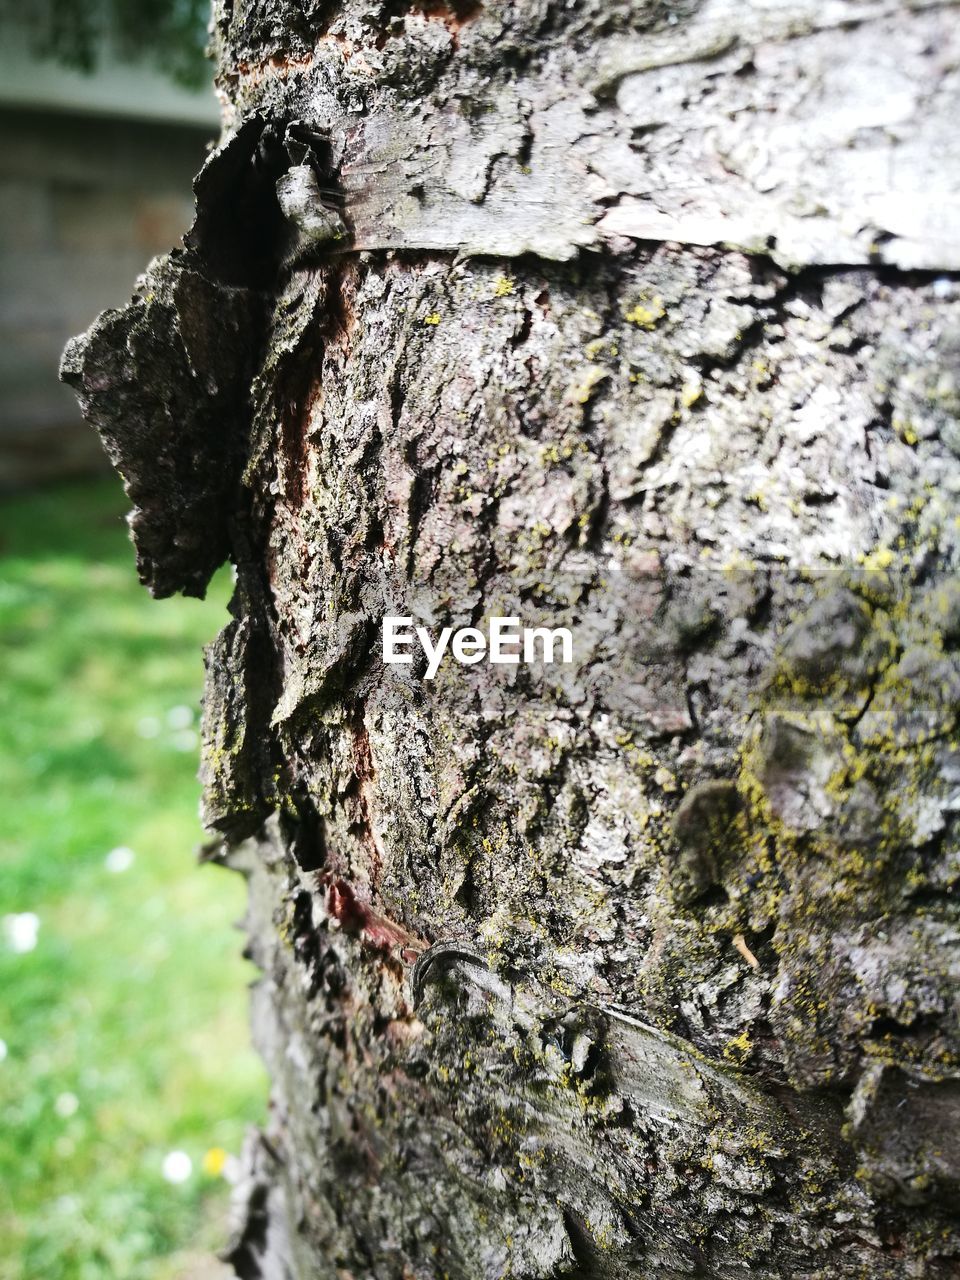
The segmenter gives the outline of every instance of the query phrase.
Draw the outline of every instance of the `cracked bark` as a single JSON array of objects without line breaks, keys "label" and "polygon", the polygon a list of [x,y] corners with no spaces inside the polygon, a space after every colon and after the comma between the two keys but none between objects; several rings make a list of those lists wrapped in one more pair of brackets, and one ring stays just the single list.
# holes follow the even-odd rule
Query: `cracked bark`
[{"label": "cracked bark", "polygon": [[[873,0],[814,3],[402,3],[233,0],[214,12],[225,137],[197,180],[197,221],[184,246],[151,265],[128,309],[106,314],[65,353],[64,370],[125,479],[141,577],[156,594],[200,591],[225,554],[237,568],[234,620],[208,652],[203,765],[205,821],[250,886],[249,949],[264,973],[253,994],[253,1029],[274,1081],[269,1132],[251,1138],[230,1256],[240,1277],[418,1277],[952,1277],[960,1270],[957,852],[960,419],[960,233],[957,129],[959,27],[951,4]],[[574,667],[441,667],[437,680],[380,662],[379,625],[385,612],[463,626],[499,614],[571,627],[578,643]]]}]

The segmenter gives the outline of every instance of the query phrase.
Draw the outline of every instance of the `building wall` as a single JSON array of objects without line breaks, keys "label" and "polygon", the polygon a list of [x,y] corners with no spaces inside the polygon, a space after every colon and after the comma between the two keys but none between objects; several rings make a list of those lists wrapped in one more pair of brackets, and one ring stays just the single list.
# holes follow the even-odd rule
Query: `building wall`
[{"label": "building wall", "polygon": [[0,107],[0,489],[90,470],[102,464],[99,444],[80,418],[73,396],[56,381],[60,354],[67,337],[86,328],[98,311],[127,301],[132,281],[156,253],[167,250],[184,233],[192,218],[191,181],[215,132],[210,124],[166,123]]}]

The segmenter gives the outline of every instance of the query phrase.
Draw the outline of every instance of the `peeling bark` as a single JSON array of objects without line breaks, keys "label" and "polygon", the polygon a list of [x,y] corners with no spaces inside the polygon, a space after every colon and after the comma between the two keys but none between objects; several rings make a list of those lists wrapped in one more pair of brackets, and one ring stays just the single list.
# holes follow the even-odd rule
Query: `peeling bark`
[{"label": "peeling bark", "polygon": [[[106,315],[68,348],[63,368],[126,482],[141,576],[156,594],[199,590],[227,554],[237,568],[234,620],[208,652],[203,767],[205,822],[224,839],[219,857],[249,878],[254,1032],[274,1082],[269,1132],[251,1137],[230,1257],[241,1278],[449,1277],[950,1277],[960,1273],[958,817],[960,341],[957,20],[950,3],[728,4],[397,3],[233,2],[214,14],[226,132],[197,180],[197,221],[184,246],[150,268],[129,308]],[[462,627],[499,615],[572,630],[572,666],[386,666],[380,656],[385,614]]]}]

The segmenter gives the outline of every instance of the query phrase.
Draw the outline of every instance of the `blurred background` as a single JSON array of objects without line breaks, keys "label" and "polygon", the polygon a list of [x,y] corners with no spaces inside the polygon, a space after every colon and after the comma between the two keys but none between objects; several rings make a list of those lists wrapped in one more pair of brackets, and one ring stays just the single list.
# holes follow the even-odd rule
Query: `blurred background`
[{"label": "blurred background", "polygon": [[105,307],[123,305],[149,258],[176,243],[192,217],[191,181],[217,131],[217,109],[204,56],[207,0],[0,0],[0,796],[0,1280],[213,1280],[228,1274],[213,1253],[225,1240],[229,1186],[244,1132],[265,1113],[265,1075],[248,1045],[246,987],[254,977],[232,924],[244,913],[243,883],[225,871],[196,864],[201,650],[225,622],[230,575],[220,574],[205,601],[152,601],[138,583],[123,517],[127,504],[72,396],[56,381],[60,350]]}]

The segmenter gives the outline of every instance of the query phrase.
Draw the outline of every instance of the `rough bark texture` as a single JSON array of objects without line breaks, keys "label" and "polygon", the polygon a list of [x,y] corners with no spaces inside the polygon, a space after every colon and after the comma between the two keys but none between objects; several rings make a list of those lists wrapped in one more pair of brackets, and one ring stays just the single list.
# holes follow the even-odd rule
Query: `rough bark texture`
[{"label": "rough bark texture", "polygon": [[[126,480],[142,578],[158,594],[200,590],[227,553],[237,568],[234,620],[209,651],[203,770],[205,820],[250,884],[249,949],[264,973],[254,992],[253,1028],[273,1078],[271,1127],[251,1142],[231,1258],[240,1277],[412,1280],[574,1277],[944,1277],[960,1275],[960,934],[956,901],[960,799],[960,525],[959,22],[949,3],[703,3],[233,0],[215,14],[226,137],[197,180],[198,219],[183,248],[152,265],[128,309],[106,315],[68,349],[63,367]],[[497,613],[573,629],[574,665],[398,667],[381,662],[382,615],[468,626]]]}]

